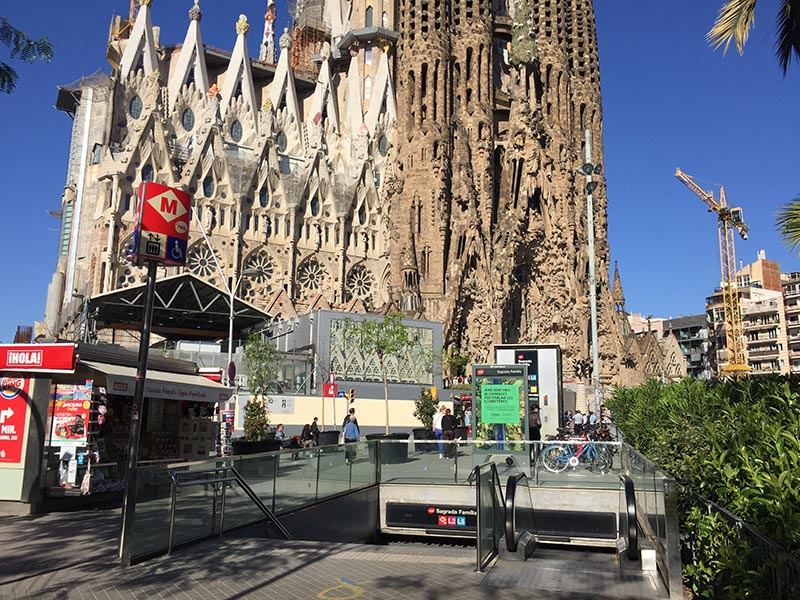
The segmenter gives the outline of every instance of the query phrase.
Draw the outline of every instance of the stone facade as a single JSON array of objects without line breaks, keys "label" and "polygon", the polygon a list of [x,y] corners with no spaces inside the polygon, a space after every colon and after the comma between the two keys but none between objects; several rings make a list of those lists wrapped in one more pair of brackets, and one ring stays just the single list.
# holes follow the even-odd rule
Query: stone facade
[{"label": "stone facade", "polygon": [[[295,18],[296,28],[274,40],[269,21],[261,61],[250,59],[246,43],[249,27],[244,17],[236,24],[234,48],[230,55],[202,45],[200,6],[194,2],[184,43],[160,47],[152,20],[162,5],[144,1],[131,28],[118,18],[112,25],[108,56],[113,68],[112,77],[89,79],[76,87],[76,116],[67,186],[63,201],[64,229],[58,266],[48,293],[47,330],[54,336],[69,322],[80,298],[143,282],[144,272],[128,262],[136,188],[145,178],[186,189],[195,197],[186,268],[223,289],[243,276],[239,296],[283,316],[305,312],[313,306],[362,307],[373,312],[401,309],[407,316],[442,321],[445,346],[456,347],[477,362],[487,360],[493,343],[556,343],[562,347],[566,364],[590,356],[589,261],[584,177],[575,171],[585,161],[585,130],[591,132],[593,162],[602,164],[602,131],[598,56],[591,0],[491,0],[400,0],[374,5],[368,0],[312,0]],[[628,383],[637,380],[635,363],[608,286],[609,254],[604,183],[600,175],[594,208],[601,373],[604,383]]]}]

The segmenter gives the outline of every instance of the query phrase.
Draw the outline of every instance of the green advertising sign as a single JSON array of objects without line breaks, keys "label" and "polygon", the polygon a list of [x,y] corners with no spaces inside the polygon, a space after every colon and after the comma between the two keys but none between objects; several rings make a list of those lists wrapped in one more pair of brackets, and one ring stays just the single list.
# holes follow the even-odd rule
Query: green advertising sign
[{"label": "green advertising sign", "polygon": [[520,384],[494,384],[482,383],[481,388],[481,422],[492,424],[520,424]]}]

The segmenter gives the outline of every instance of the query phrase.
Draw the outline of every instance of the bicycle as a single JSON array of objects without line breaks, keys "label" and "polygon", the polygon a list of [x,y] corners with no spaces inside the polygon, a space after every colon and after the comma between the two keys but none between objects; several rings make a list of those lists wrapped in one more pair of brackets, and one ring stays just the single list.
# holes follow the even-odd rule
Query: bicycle
[{"label": "bicycle", "polygon": [[545,446],[540,455],[540,461],[547,470],[554,473],[562,472],[568,467],[576,468],[580,462],[588,462],[591,470],[607,471],[611,469],[614,457],[607,447],[599,445],[585,438],[581,438],[567,443],[556,443]]}]

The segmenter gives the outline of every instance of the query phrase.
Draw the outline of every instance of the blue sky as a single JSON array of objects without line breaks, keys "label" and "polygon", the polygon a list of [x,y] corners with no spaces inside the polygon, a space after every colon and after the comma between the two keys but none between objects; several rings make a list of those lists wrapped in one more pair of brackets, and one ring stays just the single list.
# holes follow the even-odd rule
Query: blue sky
[{"label": "blue sky", "polygon": [[[785,250],[774,226],[774,212],[800,193],[796,152],[800,115],[796,108],[800,93],[800,70],[793,67],[785,79],[774,60],[774,2],[763,5],[744,56],[710,51],[703,40],[721,2],[607,0],[596,2],[604,112],[604,163],[609,201],[609,235],[613,260],[618,260],[629,311],[666,317],[702,313],[706,296],[720,282],[716,222],[702,202],[672,176],[676,166],[701,179],[724,184],[730,204],[741,206],[751,230],[750,240],[737,243],[737,258],[748,264],[761,248],[786,271],[800,271],[796,254]],[[0,227],[0,267],[7,283],[0,305],[0,341],[11,342],[17,325],[43,319],[47,286],[56,263],[59,224],[46,210],[58,210],[65,179],[71,119],[53,108],[57,86],[108,67],[104,59],[109,24],[113,11],[127,15],[127,0],[82,0],[78,4],[43,0],[34,3],[0,0],[0,15],[35,37],[48,35],[55,47],[54,62],[30,65],[10,60],[4,47],[0,48],[0,59],[16,67],[21,79],[12,95],[0,95],[0,128],[4,140],[0,174],[4,189]],[[262,31],[265,2],[253,0],[203,0],[203,42],[231,50],[235,40],[234,24],[239,13],[246,13],[253,28],[249,37],[251,54],[256,54]],[[162,44],[181,43],[185,34],[191,0],[153,0],[153,20],[162,27]],[[278,30],[287,24],[286,10],[279,10]]]}]

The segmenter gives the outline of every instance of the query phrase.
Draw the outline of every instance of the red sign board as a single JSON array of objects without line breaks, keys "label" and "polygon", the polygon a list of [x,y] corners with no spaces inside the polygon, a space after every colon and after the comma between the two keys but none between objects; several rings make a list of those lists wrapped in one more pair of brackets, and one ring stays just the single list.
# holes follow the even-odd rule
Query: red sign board
[{"label": "red sign board", "polygon": [[23,458],[29,396],[30,379],[22,377],[2,377],[0,381],[0,463],[7,463],[18,464],[22,462]]},{"label": "red sign board", "polygon": [[324,383],[323,386],[323,397],[328,398],[332,398],[336,397],[338,388],[337,384],[333,383]]},{"label": "red sign board", "polygon": [[12,345],[0,345],[0,370],[13,371],[60,372],[71,372],[75,370],[75,344],[14,344]]},{"label": "red sign board", "polygon": [[136,220],[134,235],[135,242],[132,258],[135,263],[140,265],[150,261],[154,261],[169,265],[185,265],[191,210],[191,195],[181,190],[150,182],[142,182],[137,193]]}]

